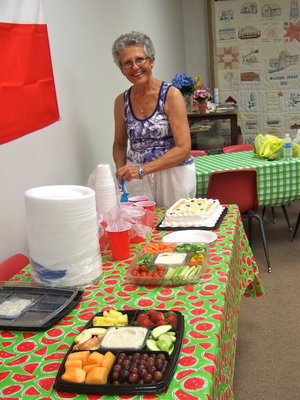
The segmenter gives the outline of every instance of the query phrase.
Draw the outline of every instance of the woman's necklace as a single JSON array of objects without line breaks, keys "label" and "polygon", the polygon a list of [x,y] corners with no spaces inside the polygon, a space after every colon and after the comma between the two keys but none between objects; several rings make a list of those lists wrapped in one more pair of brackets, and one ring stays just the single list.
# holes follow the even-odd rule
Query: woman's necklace
[{"label": "woman's necklace", "polygon": [[[134,90],[133,91],[133,96],[136,103],[139,108],[140,112],[143,114],[145,114],[145,110],[144,109],[139,103],[137,100],[137,98],[136,98]],[[146,98],[145,103],[148,104],[147,95]]]}]

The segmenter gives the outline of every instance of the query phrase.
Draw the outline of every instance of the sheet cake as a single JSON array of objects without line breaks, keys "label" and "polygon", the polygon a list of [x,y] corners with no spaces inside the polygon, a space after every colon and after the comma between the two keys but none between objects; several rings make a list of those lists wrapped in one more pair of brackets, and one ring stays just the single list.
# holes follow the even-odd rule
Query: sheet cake
[{"label": "sheet cake", "polygon": [[166,211],[165,217],[162,223],[161,222],[161,227],[207,227],[214,226],[220,217],[224,209],[220,204],[217,199],[195,198],[187,199],[183,198],[179,200]]}]

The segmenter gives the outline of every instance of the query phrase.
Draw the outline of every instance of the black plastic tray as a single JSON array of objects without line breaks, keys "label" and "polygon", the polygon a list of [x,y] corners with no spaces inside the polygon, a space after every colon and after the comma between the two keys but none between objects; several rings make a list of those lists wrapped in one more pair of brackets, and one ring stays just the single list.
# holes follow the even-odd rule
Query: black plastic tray
[{"label": "black plastic tray", "polygon": [[5,301],[14,299],[14,298],[31,300],[32,304],[27,308],[18,316],[12,319],[2,318],[0,316],[0,327],[11,330],[45,330],[52,326],[72,309],[81,299],[83,292],[76,289],[64,289],[47,287],[19,285],[15,286],[5,285],[0,285],[0,304]]},{"label": "black plastic tray", "polygon": [[[156,393],[160,393],[166,390],[170,383],[174,374],[180,353],[184,334],[184,317],[179,311],[172,311],[176,313],[178,324],[176,332],[176,341],[174,344],[174,349],[171,355],[163,351],[151,351],[146,349],[146,348],[133,351],[134,350],[123,350],[107,349],[109,348],[95,350],[104,353],[109,350],[114,354],[117,355],[121,352],[125,352],[127,354],[131,354],[135,352],[156,353],[164,353],[168,359],[169,362],[162,381],[156,383],[146,384],[121,384],[117,385],[110,383],[111,370],[108,376],[108,383],[103,385],[89,384],[82,384],[67,382],[62,380],[61,377],[65,370],[65,363],[68,356],[70,354],[75,343],[73,342],[64,359],[58,371],[54,385],[54,390],[75,393],[100,394],[113,394],[117,395],[122,394],[135,394]],[[128,315],[129,326],[131,326],[137,314],[144,311],[142,310],[128,310],[130,311],[118,310],[121,312]],[[83,329],[92,327],[92,318]],[[100,312],[93,316],[100,316],[104,313]],[[164,313],[170,310],[156,310]],[[155,325],[149,329],[155,328]]]},{"label": "black plastic tray", "polygon": [[228,209],[227,207],[224,207],[224,209],[221,214],[219,218],[214,226],[206,227],[196,227],[192,226],[180,227],[175,227],[161,226],[161,225],[164,220],[164,218],[156,227],[157,230],[176,231],[183,230],[213,230],[218,229],[224,217],[227,213]]}]

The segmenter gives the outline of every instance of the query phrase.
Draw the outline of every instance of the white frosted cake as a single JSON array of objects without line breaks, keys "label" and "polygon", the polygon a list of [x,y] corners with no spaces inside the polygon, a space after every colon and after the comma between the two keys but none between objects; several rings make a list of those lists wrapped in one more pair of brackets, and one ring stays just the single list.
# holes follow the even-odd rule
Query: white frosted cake
[{"label": "white frosted cake", "polygon": [[163,222],[161,223],[161,227],[212,227],[216,224],[222,213],[224,209],[220,204],[218,200],[216,199],[197,198],[185,199],[183,198],[178,201],[167,210]]}]

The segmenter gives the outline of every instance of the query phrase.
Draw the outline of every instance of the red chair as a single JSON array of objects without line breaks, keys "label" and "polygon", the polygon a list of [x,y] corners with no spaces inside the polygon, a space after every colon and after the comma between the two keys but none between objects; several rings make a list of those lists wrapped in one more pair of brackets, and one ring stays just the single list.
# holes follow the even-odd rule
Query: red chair
[{"label": "red chair", "polygon": [[238,144],[236,145],[232,145],[223,147],[223,153],[228,153],[244,151],[249,151],[253,150],[253,144]]},{"label": "red chair", "polygon": [[[227,146],[223,147],[223,153],[228,153],[244,151],[248,151],[253,150],[253,144],[239,144],[235,145]],[[285,205],[281,205],[285,218],[287,222],[288,227],[290,231],[292,230],[287,212]],[[275,216],[274,207],[271,207],[272,216],[273,222],[273,224],[275,220]],[[262,212],[262,217],[263,219],[266,210],[266,206],[264,206]]]},{"label": "red chair", "polygon": [[268,272],[271,272],[271,268],[265,233],[261,216],[255,213],[258,207],[256,176],[256,169],[242,169],[240,170],[230,170],[211,172],[207,193],[207,198],[218,199],[221,204],[237,204],[239,208],[242,218],[248,218],[248,235],[250,246],[252,243],[252,217],[258,221],[262,240],[268,268]]},{"label": "red chair", "polygon": [[200,156],[204,156],[207,155],[206,151],[204,150],[191,150],[191,155],[194,157]]},{"label": "red chair", "polygon": [[16,274],[23,268],[29,264],[30,262],[29,258],[22,254],[15,254],[7,259],[1,263],[0,264],[0,281],[6,281],[13,277]]},{"label": "red chair", "polygon": [[[292,231],[292,229],[288,215],[285,205],[281,205],[281,207],[283,211],[288,227],[289,231]],[[275,211],[273,206],[271,206],[271,211],[273,223],[275,223]],[[264,206],[262,210],[262,217],[263,219],[265,214],[266,208],[266,206]]]}]

